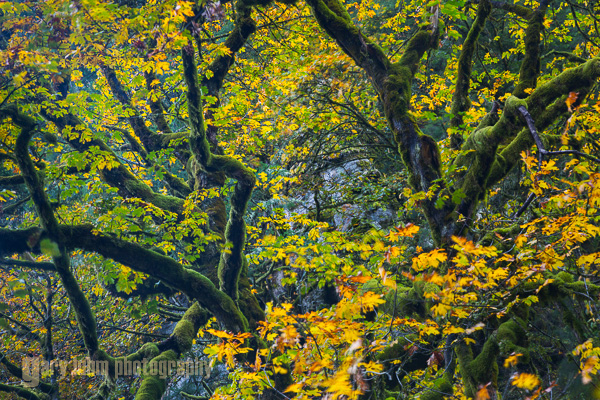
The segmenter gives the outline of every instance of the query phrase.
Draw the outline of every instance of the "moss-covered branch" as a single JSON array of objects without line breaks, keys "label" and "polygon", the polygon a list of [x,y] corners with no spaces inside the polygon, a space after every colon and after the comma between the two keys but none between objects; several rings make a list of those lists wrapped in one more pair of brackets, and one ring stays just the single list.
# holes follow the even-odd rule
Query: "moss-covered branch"
[{"label": "moss-covered branch", "polygon": [[70,258],[64,243],[63,236],[44,188],[43,182],[41,181],[29,154],[29,143],[37,127],[36,120],[20,112],[15,106],[0,110],[0,119],[7,117],[12,118],[13,123],[22,129],[17,138],[14,151],[19,167],[24,178],[42,225],[47,232],[46,247],[53,248],[50,252],[57,271],[71,303],[74,309],[80,332],[82,334],[85,346],[91,356],[95,355],[99,347],[95,319],[88,302],[70,268]]},{"label": "moss-covered branch", "polygon": [[[480,387],[488,386],[488,391],[492,394],[491,398],[495,398],[495,392],[498,387],[498,369],[497,358],[500,354],[507,356],[514,352],[522,354],[520,362],[527,363],[529,359],[529,353],[527,349],[527,338],[525,328],[526,324],[525,320],[519,317],[514,318],[502,323],[494,333],[487,338],[480,353],[474,359],[471,346],[461,340],[456,346],[457,359],[459,364],[463,382],[465,386],[465,394],[469,397],[474,397]],[[523,315],[525,318],[528,313],[524,309]]]},{"label": "moss-covered branch", "polygon": [[496,1],[491,1],[491,5],[495,8],[501,9],[509,12],[513,13],[518,16],[527,19],[529,19],[532,13],[532,10],[524,6],[518,4],[514,4],[506,2]]},{"label": "moss-covered branch", "polygon": [[137,244],[128,242],[118,238],[100,233],[94,233],[93,225],[80,225],[76,226],[62,226],[62,231],[68,248],[77,248],[96,253],[112,259],[137,271],[145,273],[169,286],[186,294],[190,297],[198,300],[201,305],[212,313],[226,329],[236,332],[245,331],[247,323],[231,298],[217,288],[208,278],[193,270],[186,268],[171,258],[147,249]]},{"label": "moss-covered branch", "polygon": [[39,262],[18,260],[1,258],[0,261],[0,265],[3,265],[11,267],[26,268],[30,268],[35,270],[46,271],[50,271],[52,272],[56,271],[54,264],[49,262]]},{"label": "moss-covered branch", "polygon": [[[537,87],[526,100],[529,113],[535,121],[537,130],[541,133],[556,120],[567,113],[568,109],[565,103],[566,96],[571,92],[578,92],[578,103],[582,101],[600,76],[600,57],[596,57],[576,67],[566,70],[550,81]],[[512,140],[497,156],[492,166],[487,183],[489,188],[501,180],[521,158],[521,152],[527,150],[535,143],[529,129],[522,129]]]},{"label": "moss-covered branch", "polygon": [[242,48],[249,38],[256,30],[256,24],[251,15],[251,7],[244,5],[243,1],[237,1],[236,6],[237,16],[234,28],[227,37],[223,45],[229,49],[229,53],[218,56],[208,67],[212,74],[211,78],[207,78],[205,73],[200,85],[206,87],[209,95],[216,96],[222,87],[225,77],[229,70],[235,59],[235,54]]},{"label": "moss-covered branch", "polygon": [[245,258],[243,251],[245,246],[246,232],[244,217],[247,205],[256,181],[255,174],[241,162],[232,157],[212,154],[205,130],[201,95],[195,63],[193,46],[190,44],[182,49],[182,57],[184,69],[184,76],[187,87],[188,110],[190,118],[190,133],[189,142],[194,158],[193,162],[202,170],[208,172],[222,172],[228,177],[237,181],[231,200],[231,206],[229,216],[225,230],[225,249],[221,252],[218,273],[221,289],[237,302],[238,296],[238,285]]},{"label": "moss-covered branch", "polygon": [[540,5],[536,10],[532,12],[528,19],[528,25],[525,34],[524,42],[525,46],[525,55],[522,61],[520,70],[519,81],[513,93],[513,95],[519,98],[523,98],[527,97],[527,89],[535,88],[537,85],[537,78],[540,72],[540,42],[544,27],[543,23],[548,5],[549,1],[542,1]]},{"label": "moss-covered branch", "polygon": [[163,166],[152,161],[149,156],[147,151],[127,129],[125,129],[110,125],[106,125],[103,127],[120,132],[130,144],[133,151],[137,152],[140,157],[144,160],[146,166],[163,175],[165,181],[172,191],[180,197],[185,197],[190,194],[192,190],[190,188],[184,180],[171,173]]},{"label": "moss-covered branch", "polygon": [[8,229],[4,228],[0,228],[0,256],[8,256],[19,253],[20,254],[32,250],[38,252],[40,251],[38,241],[42,231],[39,227],[32,227],[27,229],[17,230]]},{"label": "moss-covered branch", "polygon": [[457,177],[456,188],[462,191],[465,196],[457,207],[457,212],[470,219],[478,202],[486,192],[488,187],[487,180],[492,166],[495,159],[498,146],[504,139],[520,131],[524,124],[520,116],[519,106],[524,106],[526,102],[513,96],[507,100],[502,117],[492,126],[488,126],[473,132],[462,147],[464,151],[455,161],[456,168],[467,167],[462,176]]},{"label": "moss-covered branch", "polygon": [[[93,225],[80,225],[76,226],[61,226],[60,231],[66,246],[70,249],[77,248],[96,253],[112,259],[137,271],[145,273],[171,287],[185,293],[192,298],[197,298],[201,305],[215,315],[221,324],[228,329],[235,332],[242,331],[247,324],[246,320],[242,315],[231,298],[217,288],[209,279],[197,272],[186,268],[171,258],[113,236],[95,233]],[[39,241],[46,237],[46,233],[37,228],[31,228],[23,230],[0,229],[0,244],[11,244],[3,248],[8,254],[19,253],[27,251],[40,252]]]},{"label": "moss-covered branch", "polygon": [[550,57],[565,58],[569,61],[575,63],[583,63],[587,61],[586,59],[575,54],[571,52],[565,51],[561,51],[552,49],[547,53],[542,56],[542,58]]},{"label": "moss-covered branch", "polygon": [[[4,354],[0,353],[0,363],[3,364],[7,371],[11,374],[17,378],[22,380],[24,379],[23,370],[17,365],[11,362]],[[36,389],[43,393],[48,394],[57,393],[57,387],[50,384],[40,379]],[[0,392],[2,389],[0,387]]]},{"label": "moss-covered branch", "polygon": [[[161,135],[152,131],[146,126],[146,122],[139,112],[131,103],[131,98],[126,92],[118,78],[116,72],[106,64],[102,64],[101,69],[109,85],[113,94],[121,104],[127,107],[132,113],[127,119],[136,136],[141,140],[143,147],[139,146],[136,138],[131,135],[127,131],[123,132],[133,149],[139,153],[147,165],[154,167],[162,173],[170,187],[180,193],[184,197],[188,195],[191,191],[181,178],[175,176],[163,167],[155,164],[148,158],[148,152],[156,151],[167,147],[169,143],[165,143],[161,139]],[[166,122],[159,102],[153,106],[162,117],[163,129]],[[187,160],[187,157],[179,158],[184,164]],[[182,143],[182,150],[186,144]],[[178,154],[183,154],[180,150]]]},{"label": "moss-covered branch", "polygon": [[357,65],[364,69],[371,78],[378,91],[381,91],[388,70],[391,64],[384,52],[383,49],[361,33],[359,29],[352,23],[351,18],[343,4],[338,0],[309,0],[307,2],[310,6],[316,19],[325,32],[336,41],[342,50],[354,60]]},{"label": "moss-covered branch", "polygon": [[[487,18],[491,11],[491,6],[489,0],[480,0],[476,17],[462,46],[461,53],[459,58],[455,90],[453,95],[451,112],[453,116],[450,122],[451,126],[456,128],[463,124],[463,113],[469,109],[471,104],[469,97],[469,92],[471,80],[472,66],[472,59],[475,52],[479,36],[485,25]],[[463,142],[462,136],[454,132],[451,137],[451,146],[457,150]]]},{"label": "moss-covered branch", "polygon": [[207,323],[211,315],[196,302],[184,313],[184,314],[180,320],[176,325],[174,330],[170,337],[163,343],[159,344],[158,348],[162,351],[173,350],[180,355],[187,352],[191,349],[193,342],[197,335],[198,330]]},{"label": "moss-covered branch", "polygon": [[[143,376],[141,385],[136,394],[135,399],[138,400],[160,400],[166,389],[166,379],[161,377],[157,374],[145,374]],[[176,364],[177,356],[175,352],[171,350],[164,352],[152,359],[149,363],[149,367],[157,372],[159,363],[170,363],[172,362]]]},{"label": "moss-covered branch", "polygon": [[[148,97],[148,104],[151,110],[152,114],[151,114],[159,130],[164,134],[171,134],[173,133],[165,118],[164,109],[161,103],[160,99],[155,93],[155,97],[151,96]],[[150,92],[158,90],[153,83],[159,80],[154,72],[155,71],[148,71],[144,72],[144,76],[146,83],[146,89]]]},{"label": "moss-covered branch", "polygon": [[[110,169],[107,168],[98,170],[101,178],[108,184],[119,189],[123,196],[136,197],[154,205],[159,208],[180,214],[183,210],[183,200],[179,198],[158,193],[154,191],[146,184],[137,178],[126,166],[119,162],[112,149],[101,140],[94,138],[84,143],[73,133],[82,132],[86,129],[83,121],[76,116],[68,112],[59,117],[55,115],[51,109],[43,108],[40,112],[43,117],[54,123],[61,132],[65,132],[64,137],[72,147],[81,152],[85,152],[94,147],[108,155],[110,159],[118,162],[117,166]],[[39,103],[50,102],[48,98],[38,98]],[[69,130],[72,134],[66,134]]]},{"label": "moss-covered branch", "polygon": [[[130,96],[123,87],[117,76],[116,72],[109,66],[103,64],[101,68],[112,92],[119,102],[129,109],[134,114],[127,118],[130,125],[136,134],[140,139],[146,151],[150,152],[171,147],[171,141],[177,139],[187,139],[186,133],[173,133],[168,125],[164,116],[164,111],[159,101],[149,100],[150,107],[158,127],[164,134],[159,134],[154,132],[147,127],[144,120],[137,109],[132,105]],[[179,140],[180,144],[174,147],[177,158],[185,165],[189,156],[188,146],[186,140]],[[156,79],[154,72],[145,73],[146,84],[149,91],[152,89],[151,83]]]},{"label": "moss-covered branch", "polygon": [[490,338],[487,339],[480,354],[474,358],[471,346],[462,341],[457,344],[456,349],[457,359],[465,389],[465,396],[473,398],[477,392],[479,387],[491,383],[490,387],[488,387],[488,391],[495,391],[497,388],[498,366],[496,360],[499,353],[499,348],[496,336],[494,333]]},{"label": "moss-covered branch", "polygon": [[14,176],[0,177],[0,186],[8,186],[24,184],[24,178],[20,175],[12,175]]},{"label": "moss-covered branch", "polygon": [[434,240],[439,243],[449,240],[454,231],[453,222],[447,218],[451,207],[445,204],[441,207],[435,206],[445,189],[440,170],[441,162],[437,144],[431,137],[422,134],[409,112],[412,82],[421,60],[426,51],[436,46],[438,38],[438,31],[429,27],[421,28],[408,42],[405,50],[398,63],[392,63],[383,52],[382,48],[363,35],[353,23],[344,5],[338,0],[309,0],[308,2],[319,24],[339,45],[370,77],[383,102],[385,114],[404,162],[408,169],[410,185],[417,191],[427,191],[434,186],[435,194],[424,201],[422,207],[431,228]]},{"label": "moss-covered branch", "polygon": [[[208,321],[208,314],[195,302],[186,312],[176,326],[171,336],[166,342],[169,344],[168,349],[164,350],[150,361],[151,364],[163,361],[175,361],[180,355],[189,351],[200,327]],[[166,388],[166,379],[155,375],[145,374],[139,389],[135,397],[136,400],[159,400],[162,396]]]},{"label": "moss-covered branch", "polygon": [[209,398],[210,397],[202,396],[198,396],[192,395],[188,393],[184,392],[180,392],[180,393],[183,397],[183,398],[195,400],[208,400]]},{"label": "moss-covered branch", "polygon": [[49,400],[50,398],[49,396],[41,393],[37,393],[29,389],[24,388],[19,386],[11,385],[0,383],[0,392],[14,393],[23,398],[27,400]]},{"label": "moss-covered branch", "polygon": [[[536,88],[527,99],[527,103],[529,112],[537,122],[541,113],[553,103],[564,95],[568,95],[570,92],[587,91],[597,82],[600,75],[600,57],[595,57],[576,67],[564,71],[559,75],[548,82]],[[579,103],[585,98],[584,93],[579,93],[577,102]],[[556,114],[555,118],[560,116]]]},{"label": "moss-covered branch", "polygon": [[111,91],[117,100],[129,110],[133,114],[127,118],[136,135],[139,137],[147,151],[152,151],[156,149],[154,137],[159,135],[151,131],[146,125],[138,110],[132,106],[130,96],[123,87],[117,76],[115,71],[109,66],[105,64],[101,64],[101,69]]}]

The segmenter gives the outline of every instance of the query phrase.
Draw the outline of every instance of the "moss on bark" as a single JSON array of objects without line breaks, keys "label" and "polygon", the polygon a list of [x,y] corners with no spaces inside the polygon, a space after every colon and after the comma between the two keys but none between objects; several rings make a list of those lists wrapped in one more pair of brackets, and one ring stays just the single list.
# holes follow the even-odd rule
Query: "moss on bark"
[{"label": "moss on bark", "polygon": [[487,339],[480,354],[474,358],[472,353],[471,346],[461,341],[456,348],[457,359],[465,389],[465,395],[468,397],[474,397],[478,390],[479,386],[484,386],[491,382],[491,390],[496,390],[497,386],[498,368],[496,358],[499,353],[499,347],[495,335]]},{"label": "moss on bark", "polygon": [[[471,102],[468,95],[471,81],[471,76],[472,60],[476,47],[479,36],[484,27],[487,18],[491,11],[491,5],[489,0],[483,0],[479,2],[476,17],[462,46],[461,53],[458,62],[458,67],[454,94],[453,95],[451,111],[452,116],[450,123],[452,127],[460,127],[463,123],[463,113],[470,108]],[[462,145],[463,140],[462,135],[454,132],[451,136],[451,144],[452,148],[457,149]]]},{"label": "moss on bark", "polygon": [[17,107],[0,108],[0,120],[10,117],[16,125],[20,127],[21,131],[16,140],[14,153],[42,225],[47,230],[48,238],[52,246],[56,246],[57,251],[52,251],[52,258],[64,288],[74,309],[80,332],[83,338],[88,354],[93,355],[98,349],[98,339],[95,319],[88,302],[70,268],[70,260],[63,237],[46,192],[29,154],[29,143],[35,131],[36,121],[32,118],[20,112]]},{"label": "moss on bark", "polygon": [[[135,399],[138,400],[156,400],[161,398],[166,388],[166,379],[160,377],[160,375],[143,374],[142,378],[142,382],[139,389],[136,394]],[[149,370],[159,371],[158,367],[159,363],[167,363],[171,361],[176,361],[178,357],[174,350],[168,350],[153,358],[149,363]]]}]

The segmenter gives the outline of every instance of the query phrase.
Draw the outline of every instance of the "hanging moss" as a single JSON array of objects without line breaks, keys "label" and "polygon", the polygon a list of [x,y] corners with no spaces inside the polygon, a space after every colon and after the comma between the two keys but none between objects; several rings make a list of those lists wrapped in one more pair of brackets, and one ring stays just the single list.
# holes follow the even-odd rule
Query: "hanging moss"
[{"label": "hanging moss", "polygon": [[537,80],[540,70],[540,47],[541,37],[544,31],[544,21],[545,15],[549,2],[542,2],[540,6],[529,15],[527,28],[526,28],[524,41],[525,49],[525,54],[521,64],[519,81],[513,93],[514,96],[521,98],[527,97],[526,89],[535,88],[537,84]]}]

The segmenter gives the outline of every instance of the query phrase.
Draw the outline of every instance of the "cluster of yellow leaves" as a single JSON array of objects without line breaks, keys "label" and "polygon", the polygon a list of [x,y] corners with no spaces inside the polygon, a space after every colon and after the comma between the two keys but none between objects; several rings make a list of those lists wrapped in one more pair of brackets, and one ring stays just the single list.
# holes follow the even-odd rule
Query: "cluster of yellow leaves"
[{"label": "cluster of yellow leaves", "polygon": [[234,334],[223,331],[208,329],[205,331],[221,340],[216,344],[211,344],[206,347],[204,351],[212,360],[212,365],[216,361],[220,362],[224,360],[229,368],[233,368],[236,364],[235,356],[236,356],[248,353],[251,349],[250,347],[246,347],[246,340],[253,336],[251,333],[242,333]]},{"label": "cluster of yellow leaves", "polygon": [[[294,383],[285,390],[288,397],[300,399],[325,393],[332,399],[346,398],[356,399],[369,388],[369,375],[382,371],[382,366],[370,359],[369,354],[382,347],[379,339],[366,339],[376,333],[374,326],[365,324],[363,320],[364,313],[383,303],[381,296],[369,291],[362,293],[355,290],[344,290],[341,302],[331,309],[324,309],[303,314],[294,314],[292,304],[284,303],[279,307],[274,307],[270,302],[267,306],[267,320],[259,322],[258,336],[270,344],[269,348],[260,350],[253,364],[238,367],[234,375],[244,379],[234,382],[235,390],[222,388],[217,394],[218,398],[238,398],[240,392],[249,398],[267,386],[267,377],[276,374],[291,373]],[[233,363],[235,355],[247,351],[242,347],[241,340],[248,337],[233,336],[227,333],[210,330],[208,332],[223,339],[222,343],[209,346],[210,357],[219,359],[224,358]],[[342,277],[349,284],[353,281],[352,277]]]},{"label": "cluster of yellow leaves", "polygon": [[441,263],[444,263],[447,259],[447,255],[444,250],[439,249],[435,249],[427,253],[423,253],[413,258],[413,263],[412,267],[416,272],[420,272],[430,268],[437,269]]},{"label": "cluster of yellow leaves", "polygon": [[539,386],[541,382],[539,378],[535,375],[530,373],[520,373],[512,377],[511,384],[519,388],[530,390],[532,390]]},{"label": "cluster of yellow leaves", "polygon": [[592,382],[592,377],[596,375],[597,376],[600,370],[600,347],[594,345],[593,340],[589,339],[575,348],[573,354],[580,357],[580,369],[583,383],[588,384]]}]

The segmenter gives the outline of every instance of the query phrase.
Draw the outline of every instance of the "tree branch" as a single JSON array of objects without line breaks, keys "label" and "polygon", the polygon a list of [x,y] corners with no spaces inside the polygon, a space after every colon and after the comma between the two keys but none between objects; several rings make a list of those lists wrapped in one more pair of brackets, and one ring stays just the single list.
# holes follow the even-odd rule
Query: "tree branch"
[{"label": "tree branch", "polygon": [[412,118],[408,113],[411,95],[411,84],[422,56],[428,49],[436,47],[438,40],[438,30],[427,27],[420,29],[409,41],[398,63],[391,63],[381,48],[363,35],[353,23],[344,5],[338,0],[309,0],[308,2],[320,26],[339,44],[340,48],[354,60],[357,65],[363,68],[372,81],[383,102],[385,114],[394,135],[394,140],[398,144],[400,153],[409,173],[409,183],[415,190],[427,192],[431,187],[435,187],[434,195],[424,200],[422,208],[431,228],[434,239],[437,243],[449,240],[454,230],[453,224],[448,224],[447,216],[451,206],[445,202],[441,208],[436,205],[441,194],[446,190],[441,174],[441,161],[437,144],[431,137],[422,134]]},{"label": "tree branch", "polygon": [[[147,153],[169,147],[170,139],[182,136],[173,134],[169,131],[164,131],[166,134],[161,135],[151,131],[146,125],[138,110],[131,104],[131,99],[129,95],[123,87],[117,76],[115,71],[108,65],[102,63],[101,69],[115,98],[126,107],[134,113],[127,118],[134,132],[140,139]],[[188,156],[183,153],[187,153],[186,145],[185,141],[179,145],[180,161],[185,164],[187,160]],[[163,122],[166,124],[163,116]],[[160,125],[164,128],[166,126]]]},{"label": "tree branch", "polygon": [[[600,76],[600,57],[596,57],[576,67],[566,70],[550,81],[536,88],[526,100],[528,111],[536,122],[537,131],[542,132],[558,118],[568,111],[565,101],[567,95],[571,92],[579,92],[578,101],[582,101]],[[502,151],[496,156],[486,185],[490,187],[500,181],[521,158],[520,154],[535,144],[529,129],[522,129]]]},{"label": "tree branch", "polygon": [[37,393],[33,391],[22,387],[0,383],[0,391],[10,393],[14,393],[23,398],[29,400],[46,400],[51,398],[46,395]]},{"label": "tree branch", "polygon": [[[148,103],[150,108],[152,112],[152,115],[159,130],[166,134],[171,134],[173,133],[167,122],[165,118],[164,111],[163,107],[159,98],[158,97],[155,101],[150,94],[148,98]],[[146,81],[146,88],[150,93],[156,89],[153,83],[156,80],[158,80],[153,70],[148,72],[144,72],[144,77]]]},{"label": "tree branch", "polygon": [[540,70],[540,42],[544,27],[543,23],[548,5],[549,1],[542,1],[540,5],[529,17],[529,23],[526,30],[524,39],[525,45],[525,55],[520,68],[519,82],[514,90],[513,95],[519,98],[523,98],[527,97],[526,89],[536,88],[537,84],[537,80]]},{"label": "tree branch", "polygon": [[20,175],[14,175],[12,176],[4,177],[0,177],[0,186],[4,186],[17,185],[24,184],[24,178]]},{"label": "tree branch", "polygon": [[104,125],[105,128],[117,131],[124,135],[127,140],[130,144],[133,150],[137,152],[147,165],[162,173],[168,186],[182,197],[185,197],[190,194],[192,190],[190,188],[182,179],[172,174],[161,165],[154,163],[156,162],[151,161],[146,150],[136,139],[127,129],[123,129],[112,125]]},{"label": "tree branch", "polygon": [[[463,113],[470,108],[471,102],[468,96],[471,82],[472,60],[476,47],[479,36],[485,25],[486,20],[491,11],[490,0],[480,0],[476,17],[463,44],[458,63],[457,78],[453,96],[451,112],[453,116],[450,122],[451,127],[457,128],[463,124]],[[454,132],[451,136],[451,146],[455,149],[459,148],[463,141],[462,136]]]},{"label": "tree branch", "polygon": [[[107,168],[98,170],[101,178],[108,184],[119,189],[124,196],[137,197],[162,209],[176,213],[181,214],[184,208],[184,201],[176,197],[160,194],[153,191],[147,184],[136,178],[128,168],[119,161],[117,166],[110,169]],[[76,116],[68,112],[59,117],[55,116],[50,108],[44,107],[40,110],[40,114],[46,119],[54,123],[61,132],[71,131],[70,135],[65,134],[63,135],[70,145],[78,151],[83,152],[87,151],[94,147],[105,153],[113,160],[118,160],[112,149],[99,139],[94,138],[84,143],[77,137],[72,134],[85,130],[85,124]],[[38,98],[39,103],[50,102],[48,98]]]},{"label": "tree branch", "polygon": [[0,265],[20,267],[36,269],[37,270],[50,271],[54,272],[56,269],[54,264],[49,262],[37,262],[18,260],[4,258],[0,258]]},{"label": "tree branch", "polygon": [[[158,346],[161,353],[149,362],[152,363],[163,361],[174,361],[182,354],[190,350],[194,340],[200,327],[207,323],[209,318],[205,310],[200,307],[198,303],[194,303],[186,312],[176,326],[171,336],[163,344]],[[143,375],[141,384],[135,398],[137,400],[159,400],[166,389],[166,379],[153,375]]]},{"label": "tree branch", "polygon": [[17,138],[14,151],[19,166],[41,222],[47,233],[49,243],[46,246],[51,248],[50,252],[55,266],[72,305],[76,312],[76,317],[86,348],[91,356],[95,356],[99,348],[95,319],[88,302],[84,294],[70,269],[70,259],[65,247],[60,229],[49,200],[29,154],[29,143],[37,126],[36,120],[18,111],[16,107],[11,106],[0,110],[0,118],[7,116],[11,117],[15,125],[21,127],[21,131]]},{"label": "tree branch", "polygon": [[518,108],[526,104],[524,100],[511,96],[506,102],[505,108],[500,118],[494,125],[475,130],[469,137],[462,148],[463,152],[456,158],[455,164],[460,171],[460,167],[466,167],[465,171],[457,177],[455,187],[460,189],[464,197],[458,205],[456,211],[467,218],[471,218],[479,201],[488,188],[488,178],[500,143],[515,132],[519,132],[523,124],[520,118]]},{"label": "tree branch", "polygon": [[504,2],[498,1],[491,1],[492,6],[495,8],[504,10],[512,13],[525,19],[529,19],[533,11],[526,7],[516,4],[512,4]]},{"label": "tree branch", "polygon": [[245,245],[246,229],[244,216],[256,179],[253,173],[237,159],[228,156],[212,154],[206,134],[204,123],[200,89],[198,82],[196,66],[195,67],[193,46],[191,43],[182,49],[182,56],[185,82],[188,88],[187,97],[191,128],[189,140],[193,158],[192,162],[201,170],[207,172],[222,172],[228,177],[237,181],[231,201],[231,207],[225,231],[225,248],[221,255],[218,272],[221,289],[237,302],[238,296],[238,285],[245,258],[243,251]]}]

